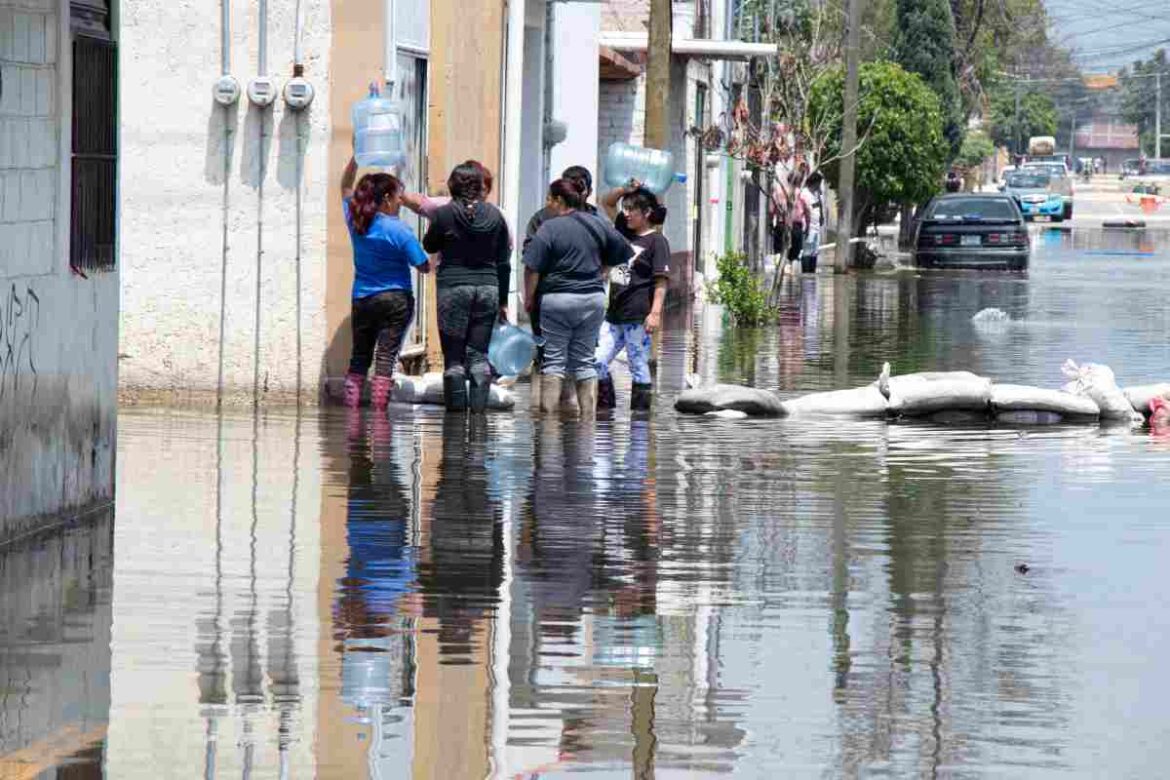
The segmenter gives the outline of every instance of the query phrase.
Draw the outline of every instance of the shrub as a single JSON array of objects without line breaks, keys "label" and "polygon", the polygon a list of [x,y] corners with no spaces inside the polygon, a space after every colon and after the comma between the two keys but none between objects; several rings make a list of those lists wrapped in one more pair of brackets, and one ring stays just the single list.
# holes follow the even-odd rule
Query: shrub
[{"label": "shrub", "polygon": [[718,278],[712,289],[712,297],[715,302],[721,304],[734,324],[742,326],[757,326],[774,319],[776,315],[775,309],[768,304],[767,296],[760,279],[752,272],[748,265],[746,255],[739,253],[730,253],[717,259]]}]

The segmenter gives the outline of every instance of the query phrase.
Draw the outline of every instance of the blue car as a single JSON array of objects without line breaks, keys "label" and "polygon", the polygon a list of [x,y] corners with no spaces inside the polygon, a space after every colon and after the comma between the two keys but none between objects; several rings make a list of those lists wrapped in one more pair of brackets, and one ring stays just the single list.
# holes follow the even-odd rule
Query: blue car
[{"label": "blue car", "polygon": [[1046,217],[1054,222],[1062,222],[1065,217],[1065,205],[1063,195],[1050,189],[1050,176],[1042,170],[1022,170],[1008,174],[1002,191],[1014,198],[1019,205],[1025,219],[1030,221],[1038,217]]}]

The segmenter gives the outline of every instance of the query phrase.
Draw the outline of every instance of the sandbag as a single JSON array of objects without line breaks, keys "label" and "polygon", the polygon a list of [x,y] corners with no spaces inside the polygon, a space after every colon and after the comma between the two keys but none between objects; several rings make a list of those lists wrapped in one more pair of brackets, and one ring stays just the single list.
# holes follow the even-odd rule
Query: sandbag
[{"label": "sandbag", "polygon": [[1043,412],[1056,414],[1063,418],[1099,418],[1101,408],[1090,398],[1056,390],[1009,384],[993,384],[991,394],[991,406],[998,419],[1003,419],[1007,413],[1018,412]]},{"label": "sandbag", "polygon": [[706,417],[725,420],[737,420],[748,419],[749,415],[741,411],[730,409],[724,409],[724,410],[708,412],[704,415]]},{"label": "sandbag", "polygon": [[888,383],[889,397],[889,409],[892,414],[913,417],[926,416],[946,411],[986,412],[989,408],[992,384],[989,379],[967,372],[928,372],[924,373],[891,377]]},{"label": "sandbag", "polygon": [[[442,373],[430,373],[423,376],[397,376],[391,396],[392,402],[418,405],[431,405],[442,406],[444,402]],[[512,411],[516,403],[514,395],[508,388],[493,383],[489,395],[488,408],[497,411]]]},{"label": "sandbag", "polygon": [[716,384],[711,386],[688,389],[681,394],[676,401],[675,408],[679,412],[695,414],[705,414],[713,411],[732,410],[742,412],[750,416],[777,417],[785,415],[785,410],[779,398],[771,392],[751,387],[723,384]]},{"label": "sandbag", "polygon": [[1021,411],[1007,411],[997,412],[995,418],[998,423],[1009,425],[1023,425],[1032,426],[1055,425],[1065,422],[1065,418],[1058,413],[1042,411],[1019,410]]},{"label": "sandbag", "polygon": [[1125,388],[1123,392],[1135,411],[1146,416],[1150,416],[1150,402],[1153,398],[1158,397],[1170,399],[1170,383],[1162,383]]},{"label": "sandbag", "polygon": [[1062,373],[1072,381],[1064,387],[1065,392],[1090,398],[1100,407],[1100,419],[1138,423],[1144,421],[1144,416],[1136,412],[1132,404],[1117,385],[1113,372],[1108,366],[1097,364],[1088,364],[1078,365],[1074,360],[1067,360],[1062,369]]},{"label": "sandbag", "polygon": [[863,418],[883,417],[887,415],[889,402],[875,385],[855,389],[816,393],[784,401],[783,406],[788,416],[839,416]]}]

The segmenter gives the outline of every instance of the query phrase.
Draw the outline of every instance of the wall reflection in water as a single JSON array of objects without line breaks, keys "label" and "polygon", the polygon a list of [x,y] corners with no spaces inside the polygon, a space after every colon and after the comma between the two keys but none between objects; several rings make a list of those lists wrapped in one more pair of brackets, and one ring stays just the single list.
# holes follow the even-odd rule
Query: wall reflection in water
[{"label": "wall reflection in water", "polygon": [[113,511],[106,510],[70,527],[55,530],[0,548],[0,751],[0,778],[100,778],[110,707],[111,578],[113,563]]}]

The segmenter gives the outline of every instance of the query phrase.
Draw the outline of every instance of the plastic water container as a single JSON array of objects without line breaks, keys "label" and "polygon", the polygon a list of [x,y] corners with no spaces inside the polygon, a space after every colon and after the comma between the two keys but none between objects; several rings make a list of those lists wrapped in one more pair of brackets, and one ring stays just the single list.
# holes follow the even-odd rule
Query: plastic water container
[{"label": "plastic water container", "polygon": [[531,364],[536,354],[537,340],[532,334],[510,323],[502,322],[495,327],[489,346],[488,358],[491,365],[502,376],[518,376]]},{"label": "plastic water container", "polygon": [[634,146],[623,143],[614,143],[609,147],[605,160],[604,172],[606,184],[612,188],[624,186],[631,180],[636,180],[656,195],[662,195],[676,179],[673,156],[669,151]]},{"label": "plastic water container", "polygon": [[401,111],[394,101],[381,97],[377,85],[372,84],[367,98],[355,104],[352,113],[355,136],[355,159],[361,167],[400,167],[405,161]]}]

